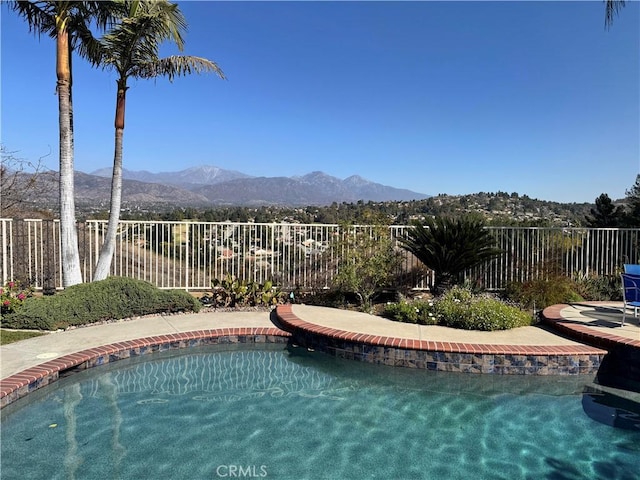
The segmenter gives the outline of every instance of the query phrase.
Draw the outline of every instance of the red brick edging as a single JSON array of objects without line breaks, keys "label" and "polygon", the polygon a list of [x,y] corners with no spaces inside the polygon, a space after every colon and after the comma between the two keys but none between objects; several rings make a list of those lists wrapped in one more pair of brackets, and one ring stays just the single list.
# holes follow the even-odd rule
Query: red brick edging
[{"label": "red brick edging", "polygon": [[350,332],[306,322],[293,313],[291,305],[277,306],[277,315],[282,327],[292,333],[294,342],[343,358],[388,365],[431,370],[486,374],[531,375],[558,375],[595,374],[608,351],[596,347],[585,345],[519,345],[477,344],[409,339]]},{"label": "red brick edging", "polygon": [[[568,320],[562,316],[562,310],[571,306],[567,304],[557,304],[544,309],[542,315],[544,321],[556,330],[578,341],[607,350],[623,345],[628,347],[640,349],[640,339],[636,340],[604,332],[597,331],[579,322]],[[600,305],[607,305],[611,302],[585,302],[586,304],[595,306]]]},{"label": "red brick edging", "polygon": [[376,346],[406,348],[406,349],[457,353],[484,354],[535,355],[564,355],[607,354],[604,350],[586,345],[569,345],[545,346],[485,344],[477,344],[409,339],[350,332],[321,326],[304,321],[295,315],[292,311],[292,304],[277,306],[277,314],[284,327],[293,333],[300,330],[340,340],[363,343]]},{"label": "red brick edging", "polygon": [[[329,339],[331,341],[346,342],[342,345],[359,345],[393,350],[391,364],[388,356],[380,357],[374,362],[414,367],[421,361],[414,358],[407,359],[407,352],[428,352],[447,355],[457,354],[475,357],[465,359],[473,364],[480,363],[474,371],[480,373],[510,373],[508,369],[525,373],[529,365],[511,365],[513,358],[525,358],[562,357],[568,359],[579,356],[577,373],[585,373],[598,366],[583,359],[591,357],[600,359],[616,346],[622,345],[640,350],[640,341],[596,331],[578,322],[573,322],[562,317],[561,311],[569,305],[560,304],[546,308],[543,312],[543,319],[557,330],[587,345],[570,345],[548,346],[477,344],[408,339],[351,332],[313,324],[302,320],[293,313],[291,305],[279,305],[276,310],[278,318],[287,332],[276,327],[238,328],[226,328],[194,331],[136,339],[84,350],[51,360],[0,380],[0,409],[35,390],[54,382],[65,372],[82,370],[114,361],[157,351],[220,343],[273,343],[287,341],[291,336],[302,333],[308,337]],[[367,352],[347,348],[347,358],[365,359]],[[503,360],[491,360],[491,364],[487,366],[486,357]],[[448,357],[442,361],[449,367],[451,362]],[[545,372],[546,363],[541,368]],[[475,361],[484,357],[479,363]],[[509,362],[504,361],[509,356]]]}]

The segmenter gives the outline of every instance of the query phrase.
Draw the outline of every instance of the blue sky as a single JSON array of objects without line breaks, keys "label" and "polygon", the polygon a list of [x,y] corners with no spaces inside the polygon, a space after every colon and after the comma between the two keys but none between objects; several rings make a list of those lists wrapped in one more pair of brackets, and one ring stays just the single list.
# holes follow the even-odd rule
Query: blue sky
[{"label": "blue sky", "polygon": [[[604,27],[604,7],[601,1],[573,2],[242,2],[178,2],[189,24],[184,53],[209,58],[222,66],[228,80],[209,75],[178,78],[171,84],[165,79],[129,82],[124,141],[124,166],[130,170],[174,171],[205,163],[258,176],[294,176],[319,170],[342,179],[357,173],[371,181],[433,195],[507,191],[540,199],[567,202],[592,202],[603,191],[614,199],[624,197],[640,170],[640,3],[628,1],[608,31]],[[58,169],[57,99],[55,95],[55,42],[29,34],[26,23],[2,4],[1,91],[1,143],[20,158],[35,161],[42,157],[47,168]],[[74,60],[75,163],[78,170],[89,172],[112,165],[116,74],[90,68],[82,59]]]}]

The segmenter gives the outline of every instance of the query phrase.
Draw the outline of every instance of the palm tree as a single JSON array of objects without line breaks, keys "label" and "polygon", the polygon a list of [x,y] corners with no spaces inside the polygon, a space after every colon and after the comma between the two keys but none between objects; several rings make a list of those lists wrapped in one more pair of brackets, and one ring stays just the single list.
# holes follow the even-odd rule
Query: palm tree
[{"label": "palm tree", "polygon": [[412,226],[407,232],[407,238],[399,238],[400,245],[435,273],[435,281],[433,287],[434,293],[440,294],[457,282],[461,273],[490,259],[502,253],[500,249],[496,248],[496,243],[489,231],[484,228],[482,221],[471,218],[452,219],[447,217],[438,217],[434,219],[428,218],[421,222],[414,222]]},{"label": "palm tree", "polygon": [[163,58],[158,57],[159,45],[166,40],[172,40],[182,52],[183,44],[182,32],[186,29],[186,22],[178,6],[167,1],[124,1],[127,13],[116,26],[98,41],[85,43],[88,55],[93,63],[104,68],[114,70],[118,73],[115,118],[115,142],[109,219],[107,231],[93,277],[94,281],[106,278],[112,261],[120,215],[122,182],[123,137],[125,122],[125,111],[127,84],[129,78],[148,79],[166,75],[171,82],[175,77],[193,73],[214,72],[221,78],[225,78],[223,73],[216,63],[204,58],[180,55]]},{"label": "palm tree", "polygon": [[76,226],[74,192],[74,166],[72,104],[72,55],[78,39],[77,32],[91,22],[103,29],[112,17],[113,2],[87,1],[15,1],[10,4],[11,8],[26,20],[30,30],[39,35],[45,33],[56,40],[56,67],[59,114],[59,190],[62,268],[64,287],[82,283]]},{"label": "palm tree", "polygon": [[625,0],[605,0],[605,27],[610,28],[613,22],[613,18],[619,11],[619,10],[625,6]]}]

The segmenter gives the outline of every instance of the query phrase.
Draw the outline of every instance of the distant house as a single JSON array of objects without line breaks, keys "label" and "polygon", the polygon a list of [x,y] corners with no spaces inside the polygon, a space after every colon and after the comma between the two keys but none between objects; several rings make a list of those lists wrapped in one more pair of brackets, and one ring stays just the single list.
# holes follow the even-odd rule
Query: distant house
[{"label": "distant house", "polygon": [[274,252],[271,250],[261,249],[257,249],[253,252],[253,256],[257,258],[270,257],[274,255]]},{"label": "distant house", "polygon": [[218,258],[221,259],[230,259],[235,257],[236,255],[232,249],[227,248],[223,248],[216,251],[218,251]]},{"label": "distant house", "polygon": [[323,243],[313,239],[306,239],[299,244],[299,248],[303,249],[305,253],[305,256],[310,256],[316,254],[320,254],[327,250],[327,246]]}]

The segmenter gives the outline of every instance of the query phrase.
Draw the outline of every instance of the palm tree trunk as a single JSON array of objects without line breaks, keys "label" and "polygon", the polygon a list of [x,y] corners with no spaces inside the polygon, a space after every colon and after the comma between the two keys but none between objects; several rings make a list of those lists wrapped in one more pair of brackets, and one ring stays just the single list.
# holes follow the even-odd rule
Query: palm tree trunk
[{"label": "palm tree trunk", "polygon": [[115,138],[115,151],[113,169],[111,190],[110,211],[107,231],[104,242],[101,248],[98,261],[93,276],[93,281],[103,280],[108,276],[113,257],[119,222],[121,203],[122,175],[122,159],[123,129],[116,129]]},{"label": "palm tree trunk", "polygon": [[433,295],[439,296],[443,294],[448,290],[452,288],[455,284],[455,280],[454,276],[449,273],[445,272],[436,272],[434,284],[433,289]]},{"label": "palm tree trunk", "polygon": [[118,86],[115,125],[115,135],[114,158],[111,189],[110,210],[107,232],[100,253],[99,257],[93,277],[94,281],[102,280],[108,277],[113,257],[120,218],[122,189],[122,171],[124,119],[126,96],[126,82],[119,81]]},{"label": "palm tree trunk", "polygon": [[63,282],[64,287],[82,283],[82,276],[80,267],[77,232],[75,214],[74,179],[73,134],[71,104],[71,89],[70,50],[68,33],[63,25],[57,33],[57,58],[56,62],[58,102],[59,106],[59,143],[60,181],[59,185],[60,203],[61,246]]}]

